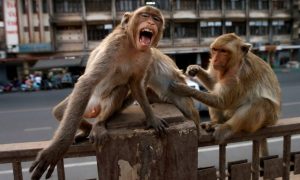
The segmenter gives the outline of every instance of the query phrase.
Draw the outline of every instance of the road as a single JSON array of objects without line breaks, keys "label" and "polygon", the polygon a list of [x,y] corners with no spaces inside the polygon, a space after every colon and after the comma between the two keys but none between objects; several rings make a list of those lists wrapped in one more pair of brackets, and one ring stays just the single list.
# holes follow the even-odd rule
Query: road
[{"label": "road", "polygon": [[[51,108],[70,93],[72,89],[63,89],[61,90],[55,90],[47,91],[0,94],[0,144],[11,143],[37,141],[50,140],[58,124],[51,115]],[[282,111],[281,118],[296,117],[300,117],[300,73],[278,73],[278,78],[280,82],[282,90]],[[88,179],[95,178],[96,166],[94,158],[82,158],[79,160],[70,160],[66,161],[66,173],[70,179]],[[249,157],[251,154],[250,142],[229,145],[230,153],[227,155],[229,160],[241,159]],[[218,156],[216,146],[203,149],[199,149],[199,166],[203,167],[206,166],[217,165],[214,159]],[[12,179],[11,173],[11,167],[8,165],[0,165],[0,179]],[[271,153],[278,154],[282,146],[282,139],[270,139]],[[292,150],[300,151],[299,143],[300,145],[299,137],[296,136],[292,145]],[[74,173],[79,165],[81,169],[85,169],[86,173]],[[23,164],[24,171],[28,171],[28,163]],[[24,179],[29,179],[29,175],[25,172]]]}]

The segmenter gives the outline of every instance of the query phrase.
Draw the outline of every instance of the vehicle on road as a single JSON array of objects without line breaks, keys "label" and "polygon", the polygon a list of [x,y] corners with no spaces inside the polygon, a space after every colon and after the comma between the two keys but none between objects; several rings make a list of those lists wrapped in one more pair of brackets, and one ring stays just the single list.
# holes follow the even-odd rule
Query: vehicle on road
[{"label": "vehicle on road", "polygon": [[[198,91],[202,90],[200,91],[207,91],[204,87],[191,78],[187,77],[186,80],[187,85],[192,88],[197,89]],[[208,107],[204,104],[199,101],[193,99],[195,106],[198,110],[199,111],[208,111]]]}]

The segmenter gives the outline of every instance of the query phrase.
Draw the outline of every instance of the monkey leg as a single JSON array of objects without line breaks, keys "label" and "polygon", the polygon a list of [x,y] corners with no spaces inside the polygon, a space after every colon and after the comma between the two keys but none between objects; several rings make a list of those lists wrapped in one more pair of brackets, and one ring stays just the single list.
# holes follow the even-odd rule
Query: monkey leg
[{"label": "monkey leg", "polygon": [[[80,123],[79,129],[81,130],[75,135],[75,137],[74,141],[76,142],[80,142],[87,139],[88,136],[92,128],[92,125],[90,123],[83,119]],[[64,113],[68,103],[69,97],[66,98],[53,108],[52,112],[55,118],[60,122],[62,120],[63,116]]]},{"label": "monkey leg", "polygon": [[207,134],[202,128],[200,125],[200,118],[199,113],[195,107],[194,106],[193,100],[191,98],[183,97],[175,96],[177,97],[170,98],[170,100],[183,114],[187,119],[193,120],[194,123],[197,129],[198,134],[198,138],[201,138],[201,135],[206,134]]},{"label": "monkey leg", "polygon": [[208,107],[210,117],[210,121],[209,122],[205,122],[201,123],[201,127],[207,131],[209,133],[210,133],[214,132],[216,127],[221,123],[224,123],[226,120],[223,114],[223,111],[216,109],[217,108]]},{"label": "monkey leg", "polygon": [[[96,117],[96,122],[93,124],[92,129],[89,135],[90,141],[92,143],[97,147],[101,146],[102,145],[108,140],[108,136],[106,126],[106,122],[114,113],[118,111],[129,102],[124,101],[128,96],[127,97],[128,92],[128,88],[125,86],[119,86],[121,87],[116,87],[111,93],[109,97],[106,98],[101,100],[101,110],[100,114]],[[127,100],[130,101],[130,99]]]},{"label": "monkey leg", "polygon": [[129,93],[123,102],[122,105],[118,110],[117,108],[117,112],[121,112],[125,109],[131,105],[132,105],[135,100],[132,95],[131,92],[130,95]]},{"label": "monkey leg", "polygon": [[277,115],[276,114],[275,107],[273,103],[267,99],[262,98],[260,99],[253,100],[247,104],[245,104],[237,109],[230,119],[223,124],[216,128],[214,135],[216,139],[217,140],[221,141],[221,142],[227,139],[234,134],[242,131],[250,133],[252,133],[263,127],[267,126],[272,125],[276,122]]}]

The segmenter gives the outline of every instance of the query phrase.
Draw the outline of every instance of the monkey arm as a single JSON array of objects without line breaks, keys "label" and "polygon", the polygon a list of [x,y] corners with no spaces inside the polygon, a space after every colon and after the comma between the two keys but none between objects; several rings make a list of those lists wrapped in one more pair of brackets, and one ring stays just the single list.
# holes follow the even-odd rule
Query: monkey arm
[{"label": "monkey arm", "polygon": [[72,144],[76,131],[77,130],[83,115],[89,99],[93,90],[93,88],[97,82],[94,78],[98,76],[91,77],[84,74],[78,81],[75,86],[74,89],[69,98],[69,102],[68,104],[62,120],[51,142],[48,147],[40,151],[36,159],[30,168],[31,173],[33,170],[32,179],[40,179],[44,172],[48,169],[46,176],[46,179],[50,177],[57,163],[63,156],[68,149],[71,144]]},{"label": "monkey arm", "polygon": [[229,104],[229,101],[227,101],[223,98],[214,94],[201,91],[195,89],[190,87],[185,84],[176,82],[172,82],[170,86],[171,91],[172,91],[177,94],[183,96],[188,96],[200,101],[205,104],[214,108],[222,110],[228,108]]},{"label": "monkey arm", "polygon": [[200,83],[204,85],[202,86],[205,86],[206,89],[211,90],[213,89],[215,82],[211,76],[203,69],[201,68],[197,74],[198,75],[196,75],[198,79],[203,83]]}]

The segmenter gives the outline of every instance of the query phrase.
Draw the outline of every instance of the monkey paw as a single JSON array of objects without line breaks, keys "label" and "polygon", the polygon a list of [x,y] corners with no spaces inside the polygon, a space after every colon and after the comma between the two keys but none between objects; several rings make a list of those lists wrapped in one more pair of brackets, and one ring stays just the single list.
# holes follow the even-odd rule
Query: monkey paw
[{"label": "monkey paw", "polygon": [[213,135],[216,141],[220,144],[222,144],[229,138],[233,135],[233,132],[230,126],[226,124],[220,124],[216,126]]},{"label": "monkey paw", "polygon": [[166,134],[166,130],[164,130],[168,127],[168,123],[164,120],[160,118],[156,117],[152,118],[148,118],[146,119],[147,121],[147,128],[145,129],[153,128],[154,128],[154,129],[159,135]]},{"label": "monkey paw", "polygon": [[[41,178],[45,171],[47,171],[46,178],[46,179],[50,178],[54,170],[57,163],[63,156],[68,149],[69,145],[69,144],[63,143],[61,143],[57,144],[53,144],[39,152],[36,159],[35,160],[31,166],[29,170],[29,172],[32,172],[31,180],[37,180]],[[48,168],[48,172],[47,170]]]},{"label": "monkey paw", "polygon": [[210,122],[204,122],[199,125],[207,132],[210,133],[215,131],[215,129],[216,125]]},{"label": "monkey paw", "polygon": [[106,128],[105,125],[101,124],[102,125],[96,124],[94,124],[89,136],[90,142],[94,144],[97,147],[104,145],[105,143],[108,139],[108,133]]},{"label": "monkey paw", "polygon": [[198,65],[192,65],[188,66],[188,67],[186,71],[186,75],[187,74],[191,76],[195,76],[200,70],[200,66]]},{"label": "monkey paw", "polygon": [[88,140],[88,139],[90,132],[88,131],[84,131],[80,130],[75,136],[74,141],[75,144],[78,143]]}]

